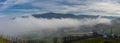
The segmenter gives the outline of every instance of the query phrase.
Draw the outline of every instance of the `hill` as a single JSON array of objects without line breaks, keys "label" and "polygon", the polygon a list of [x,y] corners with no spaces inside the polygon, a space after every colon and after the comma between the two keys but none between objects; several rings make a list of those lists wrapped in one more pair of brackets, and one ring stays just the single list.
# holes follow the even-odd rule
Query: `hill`
[{"label": "hill", "polygon": [[89,39],[75,41],[69,42],[72,43],[120,43],[120,39],[110,39],[98,38],[87,38]]},{"label": "hill", "polygon": [[3,38],[0,36],[0,43],[8,43],[9,41],[8,40]]}]

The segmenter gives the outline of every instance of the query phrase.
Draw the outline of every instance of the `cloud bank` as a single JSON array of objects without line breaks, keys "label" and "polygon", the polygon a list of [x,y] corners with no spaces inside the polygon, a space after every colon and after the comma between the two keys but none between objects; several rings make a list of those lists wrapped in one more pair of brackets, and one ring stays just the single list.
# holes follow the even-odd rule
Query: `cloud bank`
[{"label": "cloud bank", "polygon": [[[45,35],[44,33],[43,30],[45,31],[49,31],[52,32],[60,30],[62,28],[68,28],[69,31],[69,28],[73,27],[71,28],[74,29],[81,29],[78,27],[85,25],[89,26],[93,26],[97,24],[106,24],[110,25],[111,24],[111,20],[109,19],[104,18],[90,19],[72,19],[68,18],[56,19],[55,18],[51,19],[46,19],[42,18],[38,19],[33,17],[28,17],[30,18],[17,18],[14,20],[1,20],[0,23],[0,32],[3,34],[7,35],[16,36],[25,34],[29,34],[29,31],[31,33],[35,33],[33,32],[37,31],[35,32],[40,31],[41,35],[43,35],[44,34]],[[50,34],[52,33],[47,33],[46,35],[49,34]],[[39,36],[41,37],[43,36]]]}]

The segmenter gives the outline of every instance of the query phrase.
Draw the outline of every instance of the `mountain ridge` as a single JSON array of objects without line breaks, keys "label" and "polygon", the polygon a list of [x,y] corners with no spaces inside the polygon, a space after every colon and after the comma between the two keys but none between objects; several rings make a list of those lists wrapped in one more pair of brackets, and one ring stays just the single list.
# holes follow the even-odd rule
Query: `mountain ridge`
[{"label": "mountain ridge", "polygon": [[[78,15],[72,14],[67,13],[69,14],[59,13],[47,12],[49,13],[36,14],[29,15],[31,16],[38,19],[40,18],[51,19],[55,18],[56,19],[68,18],[77,19],[83,19],[87,18],[91,19],[95,19],[100,17],[101,18],[114,19],[119,19],[120,17],[110,16],[106,16],[94,15],[86,15],[82,14]],[[29,16],[20,16],[20,18],[29,18]],[[17,18],[18,17],[14,17],[10,19],[14,19],[13,20]]]}]

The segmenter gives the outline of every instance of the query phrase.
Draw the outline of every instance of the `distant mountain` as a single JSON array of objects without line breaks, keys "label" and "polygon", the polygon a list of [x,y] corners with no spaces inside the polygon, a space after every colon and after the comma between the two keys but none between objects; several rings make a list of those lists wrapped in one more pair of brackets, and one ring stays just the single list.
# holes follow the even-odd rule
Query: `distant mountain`
[{"label": "distant mountain", "polygon": [[[49,13],[37,14],[33,14],[30,16],[37,18],[43,18],[50,19],[55,18],[56,19],[67,18],[78,19],[82,19],[87,18],[94,19],[99,18],[100,16],[98,15],[85,15],[79,14],[81,15],[69,14],[58,13],[54,13],[50,12]],[[110,16],[102,16],[101,17],[102,18],[115,19],[116,19],[120,18],[120,17]],[[29,18],[29,16],[20,16],[20,18]],[[13,20],[17,18],[18,17],[15,17],[10,19],[14,19]]]},{"label": "distant mountain", "polygon": [[49,12],[51,13],[38,14],[33,14],[32,16],[36,18],[49,18],[47,19],[55,18],[59,19],[64,18],[75,18],[79,19],[88,18],[97,18],[99,16],[87,15],[80,15],[68,14],[57,13],[53,13]]}]

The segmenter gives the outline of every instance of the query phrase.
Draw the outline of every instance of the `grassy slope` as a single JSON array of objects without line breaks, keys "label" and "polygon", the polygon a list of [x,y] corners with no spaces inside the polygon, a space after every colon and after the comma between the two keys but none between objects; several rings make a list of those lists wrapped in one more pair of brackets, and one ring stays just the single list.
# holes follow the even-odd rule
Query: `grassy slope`
[{"label": "grassy slope", "polygon": [[7,43],[8,41],[9,40],[3,39],[1,36],[0,39],[0,43]]},{"label": "grassy slope", "polygon": [[97,38],[90,38],[88,39],[76,41],[70,42],[73,43],[120,43],[120,39],[109,39]]}]

